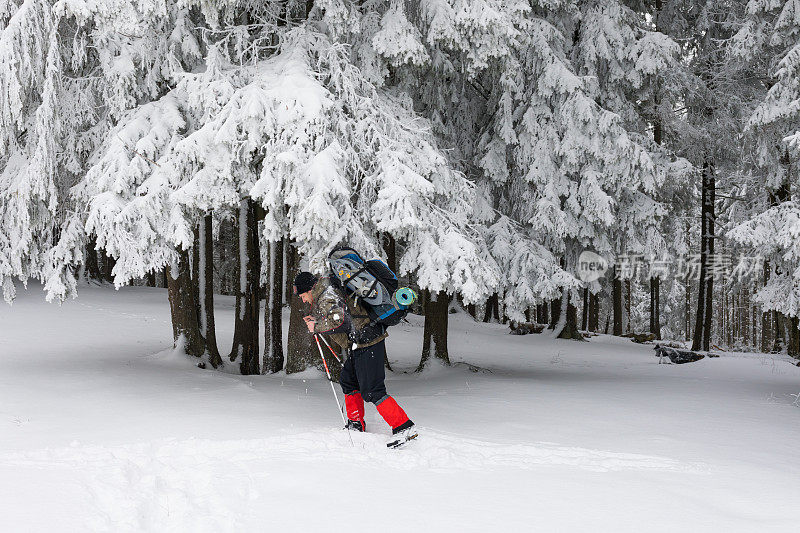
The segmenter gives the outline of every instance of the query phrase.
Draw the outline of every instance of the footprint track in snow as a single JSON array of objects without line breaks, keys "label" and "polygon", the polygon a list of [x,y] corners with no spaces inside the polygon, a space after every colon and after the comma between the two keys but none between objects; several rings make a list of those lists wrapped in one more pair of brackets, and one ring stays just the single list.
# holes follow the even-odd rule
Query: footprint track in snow
[{"label": "footprint track in snow", "polygon": [[71,468],[81,472],[95,512],[87,524],[94,531],[177,531],[189,526],[195,531],[236,531],[239,524],[236,506],[259,499],[259,481],[252,477],[269,473],[274,465],[287,461],[332,463],[339,462],[366,468],[433,471],[437,472],[482,471],[504,467],[528,469],[559,466],[596,472],[619,471],[708,472],[708,467],[701,463],[688,463],[666,457],[598,450],[547,443],[507,444],[468,439],[421,428],[420,439],[399,450],[386,449],[386,435],[352,433],[354,447],[342,430],[319,430],[260,439],[234,440],[162,440],[116,446],[77,446],[11,454],[0,456],[0,465],[42,468]]},{"label": "footprint track in snow", "polygon": [[511,466],[531,468],[538,466],[570,466],[593,471],[613,471],[646,470],[690,472],[703,472],[709,470],[705,464],[697,462],[689,463],[668,457],[598,450],[550,443],[518,444],[495,443],[445,434],[420,428],[420,438],[401,450],[390,450],[385,447],[386,435],[370,433],[351,433],[355,446],[350,445],[347,433],[340,430],[320,430],[261,439],[225,440],[190,439],[186,440],[169,439],[117,446],[77,446],[11,454],[0,456],[0,464],[37,466],[102,465],[129,461],[140,466],[149,460],[180,466],[191,458],[185,466],[213,464],[219,462],[232,463],[260,460],[270,461],[319,459],[401,469],[425,467],[446,470],[475,470],[495,466]]}]

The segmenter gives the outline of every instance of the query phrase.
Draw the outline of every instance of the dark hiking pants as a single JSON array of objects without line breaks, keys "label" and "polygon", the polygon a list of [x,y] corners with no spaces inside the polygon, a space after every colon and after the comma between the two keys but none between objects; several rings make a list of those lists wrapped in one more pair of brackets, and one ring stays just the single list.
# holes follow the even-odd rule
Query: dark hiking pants
[{"label": "dark hiking pants", "polygon": [[385,342],[381,341],[375,345],[364,348],[354,349],[344,363],[340,376],[340,383],[344,393],[349,394],[359,390],[364,400],[375,404],[387,396],[386,388],[384,383],[385,377],[384,361],[386,353],[385,348]]}]

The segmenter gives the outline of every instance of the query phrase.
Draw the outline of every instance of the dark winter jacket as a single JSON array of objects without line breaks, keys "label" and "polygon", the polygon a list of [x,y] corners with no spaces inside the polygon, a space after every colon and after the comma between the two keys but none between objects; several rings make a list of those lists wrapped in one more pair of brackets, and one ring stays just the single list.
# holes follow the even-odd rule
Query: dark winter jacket
[{"label": "dark winter jacket", "polygon": [[389,336],[381,324],[370,325],[371,321],[366,310],[351,296],[345,296],[342,290],[333,285],[329,277],[321,277],[315,284],[311,291],[312,298],[311,313],[315,320],[315,333],[323,333],[332,341],[339,346],[342,352],[348,351],[355,343],[355,348],[363,348],[375,345]]}]

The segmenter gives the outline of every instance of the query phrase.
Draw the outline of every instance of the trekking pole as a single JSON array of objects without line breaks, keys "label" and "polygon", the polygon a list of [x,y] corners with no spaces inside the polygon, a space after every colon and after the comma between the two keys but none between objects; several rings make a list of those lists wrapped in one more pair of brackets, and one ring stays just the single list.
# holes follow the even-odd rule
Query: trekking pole
[{"label": "trekking pole", "polygon": [[351,445],[354,445],[352,439],[349,428],[345,419],[343,411],[334,387],[330,372],[321,347],[318,334],[314,334],[315,341],[318,347],[321,358],[334,396],[343,422],[348,432],[348,436],[350,439]]},{"label": "trekking pole", "polygon": [[321,337],[321,338],[323,342],[330,351],[336,360],[341,364],[343,364],[341,359],[333,349],[325,338],[326,337]]}]

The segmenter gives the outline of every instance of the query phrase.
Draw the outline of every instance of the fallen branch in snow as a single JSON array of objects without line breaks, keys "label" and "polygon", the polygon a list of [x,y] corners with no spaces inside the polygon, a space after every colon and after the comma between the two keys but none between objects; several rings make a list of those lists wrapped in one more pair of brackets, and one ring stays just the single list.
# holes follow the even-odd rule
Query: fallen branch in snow
[{"label": "fallen branch in snow", "polygon": [[469,371],[476,373],[480,372],[485,373],[492,373],[492,371],[486,368],[475,365],[470,363],[462,362],[456,362],[451,366],[456,366],[461,365],[466,366]]},{"label": "fallen branch in snow", "polygon": [[681,364],[693,362],[703,359],[706,356],[700,353],[685,350],[681,350],[657,344],[654,348],[657,357],[659,357],[659,364],[662,364],[664,357],[667,357],[672,364]]},{"label": "fallen branch in snow", "polygon": [[651,333],[628,333],[622,336],[625,337],[630,338],[633,342],[643,344],[643,343],[655,340],[655,334]]},{"label": "fallen branch in snow", "polygon": [[517,323],[512,321],[509,326],[510,330],[510,334],[515,335],[540,334],[544,329],[546,325],[535,323]]}]

